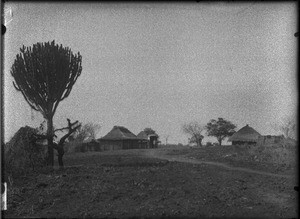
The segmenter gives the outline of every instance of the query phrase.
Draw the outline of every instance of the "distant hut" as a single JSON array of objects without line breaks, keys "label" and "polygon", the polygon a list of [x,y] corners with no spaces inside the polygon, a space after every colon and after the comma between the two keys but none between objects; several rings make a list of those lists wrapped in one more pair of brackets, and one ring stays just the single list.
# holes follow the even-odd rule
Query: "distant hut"
[{"label": "distant hut", "polygon": [[138,139],[139,137],[139,148],[157,148],[158,146],[158,135],[156,134],[151,134],[147,135],[145,131],[141,131],[137,136]]},{"label": "distant hut", "polygon": [[264,136],[260,136],[258,140],[257,145],[266,146],[270,146],[275,144],[282,143],[285,139],[284,135],[280,135],[276,136],[272,135],[266,135]]},{"label": "distant hut", "polygon": [[261,135],[260,133],[259,133],[254,129],[247,124],[247,125],[242,128],[231,136],[231,137],[227,140],[232,142],[232,145],[240,145],[245,144],[252,145],[256,145],[256,144],[258,140]]},{"label": "distant hut", "polygon": [[149,147],[152,148],[157,148],[158,146],[158,135],[156,134],[150,134],[149,136],[148,134],[149,140]]},{"label": "distant hut", "polygon": [[139,140],[139,148],[149,148],[149,139],[147,134],[143,131],[141,131],[137,136],[137,137]]},{"label": "distant hut", "polygon": [[129,149],[133,149],[138,148],[139,138],[126,128],[122,126],[114,126],[112,130],[106,135],[98,140],[98,142],[100,142],[102,150],[112,150]]}]

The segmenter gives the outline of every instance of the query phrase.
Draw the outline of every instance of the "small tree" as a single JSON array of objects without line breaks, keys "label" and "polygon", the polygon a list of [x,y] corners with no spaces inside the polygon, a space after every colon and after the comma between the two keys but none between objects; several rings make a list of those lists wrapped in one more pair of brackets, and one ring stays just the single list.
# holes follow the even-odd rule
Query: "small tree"
[{"label": "small tree", "polygon": [[97,124],[89,123],[87,123],[79,128],[72,136],[72,137],[70,136],[73,141],[79,142],[83,142],[85,139],[90,138],[95,139],[96,137],[97,132],[100,130],[101,126]]},{"label": "small tree", "polygon": [[60,102],[68,97],[77,79],[80,75],[82,70],[81,64],[82,60],[80,53],[74,55],[69,48],[65,48],[61,45],[56,45],[54,41],[46,43],[39,43],[35,44],[31,47],[26,47],[24,46],[20,49],[21,53],[17,55],[15,60],[11,68],[11,74],[14,79],[13,85],[17,91],[20,91],[31,108],[41,113],[47,122],[48,157],[48,165],[54,165],[53,140],[54,133],[53,126],[53,117]]},{"label": "small tree", "polygon": [[196,143],[198,147],[199,146],[202,146],[202,141],[204,137],[202,134],[202,133],[205,129],[204,125],[199,124],[201,123],[195,122],[191,122],[183,125],[182,128],[183,132],[191,136],[191,138],[189,138],[189,143]]},{"label": "small tree", "polygon": [[156,134],[156,132],[151,128],[145,128],[144,131],[147,135],[154,134]]},{"label": "small tree", "polygon": [[208,122],[205,128],[206,128],[208,136],[212,136],[216,137],[219,143],[219,145],[221,145],[223,140],[227,137],[230,137],[233,133],[234,135],[235,131],[236,125],[232,124],[231,122],[226,120],[222,118],[218,118],[218,120],[211,119],[209,123]]},{"label": "small tree", "polygon": [[[58,137],[55,134],[55,132],[68,130],[67,131],[67,133],[62,137],[60,139],[58,143],[54,143],[53,141],[53,148],[57,150],[58,154],[58,161],[60,168],[63,168],[63,156],[65,152],[64,148],[65,142],[75,131],[81,127],[81,123],[80,125],[78,121],[76,121],[73,123],[71,123],[70,119],[67,119],[68,125],[68,126],[63,128],[57,129],[53,131],[54,135],[54,137]],[[36,139],[34,140],[38,140],[43,139],[41,140],[47,139],[47,134],[46,136],[43,132],[43,124],[42,122],[40,126],[38,129],[38,133],[34,135]]]},{"label": "small tree", "polygon": [[168,144],[168,140],[170,136],[171,135],[166,135],[165,137],[166,147]]},{"label": "small tree", "polygon": [[64,147],[66,139],[73,134],[76,130],[80,128],[81,126],[82,125],[78,124],[78,121],[76,121],[73,123],[71,123],[70,119],[67,119],[68,123],[68,125],[67,127],[56,130],[54,131],[60,131],[67,130],[67,132],[60,140],[58,144],[54,143],[54,148],[57,150],[58,154],[58,162],[60,167],[62,168],[63,166],[63,157],[65,150],[64,152]]},{"label": "small tree", "polygon": [[292,115],[284,117],[281,121],[274,125],[275,129],[279,131],[287,138],[291,138],[295,140],[297,139],[297,119],[295,114],[292,114]]}]

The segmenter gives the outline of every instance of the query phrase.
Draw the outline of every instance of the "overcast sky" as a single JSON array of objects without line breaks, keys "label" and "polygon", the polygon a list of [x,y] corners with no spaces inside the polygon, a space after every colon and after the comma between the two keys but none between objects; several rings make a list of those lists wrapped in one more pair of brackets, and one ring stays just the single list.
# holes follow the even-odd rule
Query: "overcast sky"
[{"label": "overcast sky", "polygon": [[281,3],[132,3],[20,3],[6,3],[5,8],[12,8],[13,19],[8,25],[4,40],[5,52],[4,80],[5,140],[9,140],[20,127],[27,125],[37,127],[43,120],[42,116],[30,110],[21,93],[14,90],[10,69],[16,56],[23,45],[30,46],[38,42],[46,42],[54,40],[59,44],[71,48],[74,53],[80,52],[82,56],[82,72],[69,97],[59,104],[53,123],[57,128],[66,126],[68,118],[86,123],[91,122],[102,125],[97,137],[103,136],[115,125],[123,125],[136,134],[147,127],[153,128],[161,136],[161,140],[165,143],[165,136],[170,135],[168,143],[187,143],[188,136],[182,133],[181,127],[184,122],[196,121],[205,124],[211,119],[222,117],[236,124],[238,129],[248,124],[262,134],[277,134],[272,125],[295,110],[297,97],[296,80],[297,39],[293,36],[297,29],[296,2]]}]

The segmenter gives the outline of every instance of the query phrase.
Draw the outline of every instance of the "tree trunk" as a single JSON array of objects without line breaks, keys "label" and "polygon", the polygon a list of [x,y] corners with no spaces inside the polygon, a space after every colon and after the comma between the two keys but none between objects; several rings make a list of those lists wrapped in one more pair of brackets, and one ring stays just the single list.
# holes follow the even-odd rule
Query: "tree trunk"
[{"label": "tree trunk", "polygon": [[48,118],[47,119],[47,135],[48,139],[47,137],[48,143],[48,153],[47,162],[48,166],[52,166],[53,168],[54,164],[54,157],[53,140],[53,120],[52,116]]},{"label": "tree trunk", "polygon": [[222,139],[220,137],[218,140],[220,147],[222,144]]},{"label": "tree trunk", "polygon": [[202,139],[198,139],[197,144],[198,147],[201,147],[202,145]]},{"label": "tree trunk", "polygon": [[54,149],[56,149],[58,153],[58,163],[60,168],[62,169],[64,167],[63,162],[64,148],[63,149],[64,144],[62,143],[58,143],[60,144],[53,143],[54,147]]},{"label": "tree trunk", "polygon": [[59,167],[62,168],[64,167],[63,163],[63,159],[64,151],[59,149],[58,152],[58,159]]}]

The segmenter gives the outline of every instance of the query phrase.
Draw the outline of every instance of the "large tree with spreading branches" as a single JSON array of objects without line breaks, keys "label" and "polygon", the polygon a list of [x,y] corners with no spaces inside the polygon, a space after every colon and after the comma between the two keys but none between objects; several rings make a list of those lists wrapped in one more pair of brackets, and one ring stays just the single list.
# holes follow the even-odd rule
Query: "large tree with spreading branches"
[{"label": "large tree with spreading branches", "polygon": [[39,43],[35,44],[31,47],[22,47],[16,57],[11,69],[11,75],[13,76],[14,80],[13,84],[17,91],[20,91],[31,108],[41,113],[47,122],[48,157],[48,165],[54,166],[54,155],[53,150],[55,146],[53,143],[54,132],[53,127],[53,118],[59,104],[63,100],[68,97],[77,79],[80,75],[82,70],[82,57],[79,52],[77,54],[73,54],[70,48],[59,45],[52,41],[53,42]]},{"label": "large tree with spreading branches", "polygon": [[207,135],[210,136],[216,137],[219,143],[219,145],[221,145],[223,140],[227,137],[229,137],[235,133],[235,131],[236,125],[232,124],[231,122],[226,120],[222,118],[218,118],[218,120],[213,120],[215,119],[210,120],[210,122],[206,124]]}]

